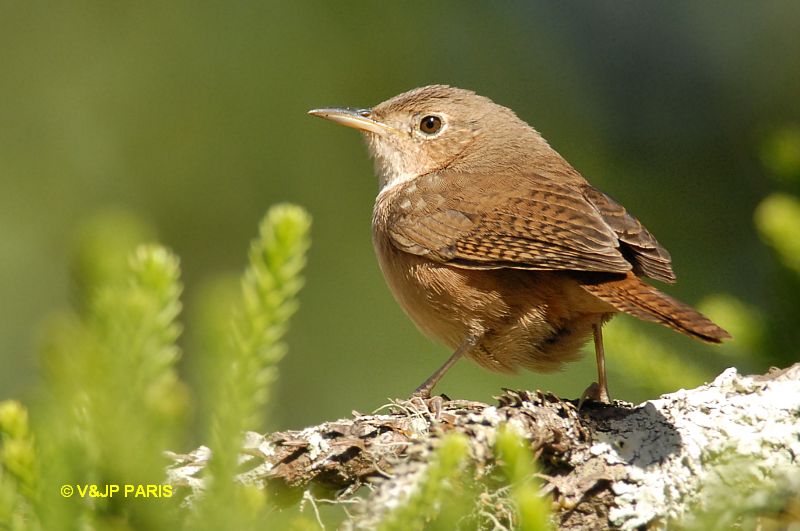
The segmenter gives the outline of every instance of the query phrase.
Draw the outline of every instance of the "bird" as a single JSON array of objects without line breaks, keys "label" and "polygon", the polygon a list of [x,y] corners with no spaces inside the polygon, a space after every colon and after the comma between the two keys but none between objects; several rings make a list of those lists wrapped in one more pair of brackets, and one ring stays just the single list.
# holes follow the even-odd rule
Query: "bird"
[{"label": "bird", "polygon": [[584,397],[610,403],[601,326],[616,314],[624,313],[665,326],[693,338],[714,344],[730,338],[730,334],[698,311],[645,282],[642,277],[668,283],[676,282],[669,253],[643,225],[613,198],[594,187],[533,128],[510,109],[472,91],[445,85],[429,85],[404,92],[371,108],[324,108],[309,110],[309,114],[359,130],[364,137],[380,184],[372,215],[372,240],[382,273],[395,299],[423,334],[454,349],[449,359],[411,394],[428,399],[435,385],[462,356],[492,371],[511,374],[522,368],[538,372],[551,372],[580,357],[581,347],[593,337],[599,380],[588,387]]}]

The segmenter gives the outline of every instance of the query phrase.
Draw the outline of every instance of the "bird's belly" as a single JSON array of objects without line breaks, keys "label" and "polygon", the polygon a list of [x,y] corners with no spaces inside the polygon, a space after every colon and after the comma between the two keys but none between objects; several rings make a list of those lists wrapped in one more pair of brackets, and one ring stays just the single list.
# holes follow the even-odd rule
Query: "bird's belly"
[{"label": "bird's belly", "polygon": [[381,269],[388,286],[399,305],[420,330],[427,336],[454,348],[461,344],[474,326],[478,323],[476,307],[481,303],[477,300],[470,304],[469,299],[486,299],[485,295],[464,293],[464,278],[453,268],[396,249],[388,242],[379,242],[375,240],[375,247]]},{"label": "bird's belly", "polygon": [[381,269],[392,293],[405,312],[424,334],[453,348],[458,347],[471,333],[481,338],[468,356],[486,368],[502,372],[514,372],[519,366],[538,371],[550,371],[560,368],[563,363],[577,359],[579,347],[590,337],[592,325],[614,310],[585,292],[567,275],[561,273],[505,269],[481,270],[459,268],[400,251],[378,233],[373,238]]}]

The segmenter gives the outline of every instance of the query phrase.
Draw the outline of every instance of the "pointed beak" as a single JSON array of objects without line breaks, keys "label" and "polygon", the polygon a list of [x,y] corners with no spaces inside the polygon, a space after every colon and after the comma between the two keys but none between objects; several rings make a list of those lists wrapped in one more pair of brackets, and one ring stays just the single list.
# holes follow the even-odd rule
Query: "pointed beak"
[{"label": "pointed beak", "polygon": [[394,129],[382,123],[371,118],[371,109],[335,108],[311,109],[308,114],[338,123],[342,125],[363,131],[383,135],[394,131]]}]

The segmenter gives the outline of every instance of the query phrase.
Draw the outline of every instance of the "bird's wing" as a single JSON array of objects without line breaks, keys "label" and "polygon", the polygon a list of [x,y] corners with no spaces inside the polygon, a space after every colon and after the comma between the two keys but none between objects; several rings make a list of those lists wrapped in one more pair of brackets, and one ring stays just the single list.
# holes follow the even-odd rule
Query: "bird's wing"
[{"label": "bird's wing", "polygon": [[628,213],[625,208],[610,197],[587,184],[583,190],[584,197],[595,207],[609,227],[613,229],[621,244],[621,249],[623,254],[633,266],[633,273],[670,283],[675,282],[676,278],[671,266],[671,259],[667,250],[661,246],[652,234],[633,216]]},{"label": "bird's wing", "polygon": [[[486,269],[503,267],[540,270],[566,270],[623,273],[635,268],[620,249],[620,239],[617,232],[580,188],[571,184],[564,184],[536,175],[490,175],[445,171],[421,176],[388,190],[386,228],[393,244],[400,250],[461,267]],[[615,221],[612,208],[608,207],[610,218]]]}]

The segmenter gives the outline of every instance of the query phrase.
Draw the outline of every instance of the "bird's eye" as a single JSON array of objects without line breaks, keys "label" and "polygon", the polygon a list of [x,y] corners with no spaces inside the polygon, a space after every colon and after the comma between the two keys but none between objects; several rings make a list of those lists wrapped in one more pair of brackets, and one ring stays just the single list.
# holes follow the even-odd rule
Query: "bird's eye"
[{"label": "bird's eye", "polygon": [[439,117],[431,115],[427,115],[421,119],[419,127],[422,132],[428,135],[434,134],[440,130],[442,126],[442,121]]}]

